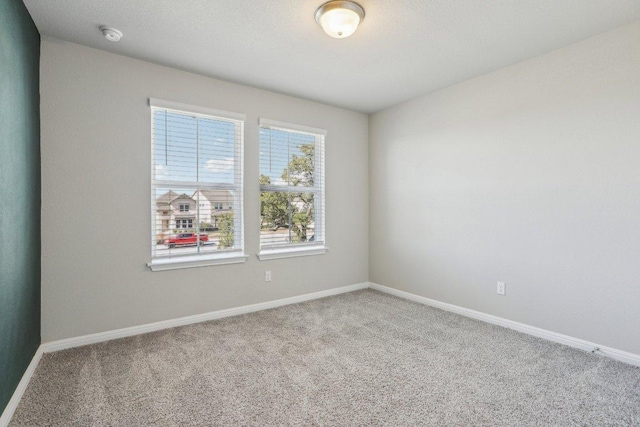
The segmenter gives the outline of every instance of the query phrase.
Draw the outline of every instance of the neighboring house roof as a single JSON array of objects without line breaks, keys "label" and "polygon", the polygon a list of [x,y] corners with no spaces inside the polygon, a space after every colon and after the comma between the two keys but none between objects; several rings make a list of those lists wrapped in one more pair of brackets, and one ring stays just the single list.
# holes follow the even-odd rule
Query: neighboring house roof
[{"label": "neighboring house roof", "polygon": [[[210,203],[221,202],[233,202],[233,196],[230,191],[226,190],[199,190],[202,195],[207,198]],[[197,191],[193,195],[194,199],[196,197]]]},{"label": "neighboring house roof", "polygon": [[194,201],[192,197],[184,193],[183,194],[179,194],[171,190],[159,196],[156,200],[157,204],[169,204],[173,202],[178,199],[188,199],[192,201]]},{"label": "neighboring house roof", "polygon": [[194,201],[195,201],[191,196],[187,196],[189,195],[183,193],[183,194],[180,195],[172,200],[172,203],[177,200],[182,199],[180,200],[184,200],[186,199],[193,202]]},{"label": "neighboring house roof", "polygon": [[156,199],[157,204],[170,204],[177,196],[178,198],[178,194],[171,190],[163,194]]},{"label": "neighboring house roof", "polygon": [[[218,202],[233,202],[233,196],[229,190],[199,190],[202,195],[207,198],[209,202],[213,203]],[[188,199],[194,201],[198,191],[194,192],[192,196],[185,194],[179,194],[171,190],[155,198],[158,204],[169,204],[173,202],[177,199]]]}]

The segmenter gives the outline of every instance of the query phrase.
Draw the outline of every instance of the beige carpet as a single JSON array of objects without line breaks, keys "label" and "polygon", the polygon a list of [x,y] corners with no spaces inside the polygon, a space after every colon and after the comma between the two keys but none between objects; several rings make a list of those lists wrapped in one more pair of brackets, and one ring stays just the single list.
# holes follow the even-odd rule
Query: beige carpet
[{"label": "beige carpet", "polygon": [[44,355],[12,421],[13,426],[73,426],[298,425],[339,426],[391,425],[476,426],[640,426],[640,369],[601,357],[370,290],[364,290],[315,301],[93,345]]}]

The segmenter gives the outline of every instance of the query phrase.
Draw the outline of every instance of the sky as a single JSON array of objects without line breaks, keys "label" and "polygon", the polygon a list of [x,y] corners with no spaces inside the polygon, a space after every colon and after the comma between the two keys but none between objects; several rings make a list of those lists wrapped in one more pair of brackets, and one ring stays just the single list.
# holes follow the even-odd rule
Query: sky
[{"label": "sky", "polygon": [[232,122],[192,116],[160,110],[154,110],[154,133],[153,137],[156,179],[163,180],[220,183],[232,184],[234,180],[234,148],[236,124]]}]

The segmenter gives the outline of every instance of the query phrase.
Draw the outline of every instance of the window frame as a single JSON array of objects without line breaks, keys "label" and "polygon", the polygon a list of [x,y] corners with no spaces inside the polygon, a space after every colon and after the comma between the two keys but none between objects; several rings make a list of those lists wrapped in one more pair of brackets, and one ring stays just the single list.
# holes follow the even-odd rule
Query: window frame
[{"label": "window frame", "polygon": [[[277,130],[287,132],[310,135],[315,138],[315,150],[314,183],[319,182],[321,186],[305,187],[282,186],[274,184],[264,185],[260,184],[258,194],[261,195],[263,191],[294,193],[310,192],[314,193],[314,212],[320,212],[319,216],[314,217],[314,235],[321,236],[321,241],[294,243],[274,245],[262,245],[259,233],[259,248],[258,259],[265,260],[325,254],[328,249],[326,235],[326,211],[325,196],[326,192],[325,169],[325,140],[328,132],[323,129],[268,119],[260,117],[259,124],[259,132],[263,129]],[[262,138],[259,133],[259,143]]]},{"label": "window frame", "polygon": [[[246,115],[238,113],[153,98],[149,98],[151,134],[149,138],[151,147],[151,160],[150,167],[151,183],[150,188],[152,195],[151,200],[156,189],[174,186],[178,187],[191,188],[196,183],[186,182],[157,180],[154,174],[155,157],[154,140],[154,110],[164,110],[208,119],[232,121],[236,122],[237,129],[234,140],[234,184],[206,183],[199,182],[196,191],[211,189],[225,189],[235,191],[238,208],[234,213],[234,238],[237,243],[238,247],[230,250],[221,251],[217,253],[204,253],[183,255],[157,256],[154,247],[151,248],[151,261],[146,265],[153,271],[159,271],[227,264],[244,263],[248,257],[245,253],[243,200],[244,196],[244,126],[246,119]],[[150,204],[151,212],[151,237],[150,242],[154,242],[155,236],[156,207],[152,203]],[[198,201],[196,201],[196,212],[199,212]],[[194,222],[199,226],[199,217]]]}]

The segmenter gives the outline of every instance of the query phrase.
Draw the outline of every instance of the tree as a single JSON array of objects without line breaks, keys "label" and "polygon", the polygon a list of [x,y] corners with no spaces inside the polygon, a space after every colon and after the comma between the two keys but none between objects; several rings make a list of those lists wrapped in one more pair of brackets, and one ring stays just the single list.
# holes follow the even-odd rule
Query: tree
[{"label": "tree", "polygon": [[[261,209],[261,219],[263,225],[275,231],[279,228],[288,226],[288,207],[287,194],[283,192],[269,192],[265,191],[260,193]],[[271,184],[270,177],[261,174],[260,179],[260,185],[267,185]]]},{"label": "tree", "polygon": [[283,170],[282,179],[286,182],[290,182],[290,185],[295,186],[313,187],[314,183],[315,159],[315,144],[305,144],[300,147],[300,151],[304,154],[301,156],[293,155],[289,163],[288,168]]},{"label": "tree", "polygon": [[219,242],[218,249],[232,248],[234,245],[234,222],[233,213],[226,214],[220,215],[218,224],[220,232],[220,238]]},{"label": "tree", "polygon": [[[298,193],[291,196],[291,221],[290,226],[296,235],[296,239],[294,241],[302,242],[307,241],[307,231],[309,226],[314,222],[313,213],[314,196],[313,193]],[[292,205],[296,202],[297,206]]]},{"label": "tree", "polygon": [[[279,228],[288,228],[296,234],[291,239],[296,242],[307,241],[307,228],[313,223],[314,193],[303,193],[275,192],[263,191],[261,195],[261,209],[262,225],[275,231]],[[315,159],[315,145],[311,143],[300,146],[301,155],[293,155],[287,167],[283,170],[281,178],[291,186],[308,187],[313,187],[314,183]],[[261,174],[260,179],[261,186],[271,184],[270,177]]]}]

